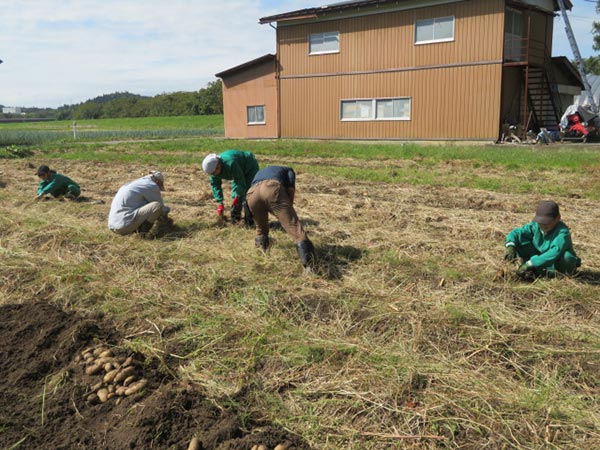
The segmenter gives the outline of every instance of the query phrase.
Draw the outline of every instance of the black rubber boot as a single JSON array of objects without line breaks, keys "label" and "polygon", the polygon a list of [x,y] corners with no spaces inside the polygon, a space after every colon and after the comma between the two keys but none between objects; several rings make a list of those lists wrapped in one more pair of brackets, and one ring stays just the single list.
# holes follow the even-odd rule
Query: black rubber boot
[{"label": "black rubber boot", "polygon": [[245,226],[250,228],[254,227],[254,223],[253,216],[251,212],[247,203],[248,202],[243,202],[244,220],[244,222]]},{"label": "black rubber boot", "polygon": [[308,238],[298,243],[297,246],[298,254],[304,267],[311,270],[314,269],[316,262],[316,256],[314,247],[312,243]]},{"label": "black rubber boot", "polygon": [[264,251],[268,249],[270,243],[267,235],[260,235],[262,236],[257,236],[255,239],[255,246],[260,249]]}]

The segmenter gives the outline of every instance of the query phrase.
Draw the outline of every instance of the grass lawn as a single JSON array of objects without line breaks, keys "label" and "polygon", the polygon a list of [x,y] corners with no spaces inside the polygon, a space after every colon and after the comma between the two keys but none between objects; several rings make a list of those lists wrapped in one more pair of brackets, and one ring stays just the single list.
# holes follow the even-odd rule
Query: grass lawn
[{"label": "grass lawn", "polygon": [[[35,144],[28,157],[2,160],[0,173],[0,306],[41,300],[88,317],[100,313],[121,333],[117,348],[136,351],[166,367],[180,382],[193,384],[223,409],[234,405],[247,417],[261,417],[300,437],[316,450],[367,450],[457,448],[573,449],[600,448],[600,333],[600,238],[596,232],[600,195],[597,181],[600,159],[599,146],[429,146],[413,144],[294,141],[236,141],[203,137],[185,139],[136,142]],[[233,225],[217,226],[208,178],[199,168],[204,154],[231,148],[255,151],[261,165],[290,165],[298,171],[296,209],[318,251],[318,273],[305,277],[291,239],[274,226],[272,247],[266,255],[254,249],[254,231]],[[557,200],[583,263],[580,277],[521,282],[512,276],[513,268],[502,261],[505,233],[531,220],[537,201],[548,198]],[[105,227],[110,201],[119,186],[157,167],[165,173],[165,201],[171,208],[176,227],[157,240],[115,236]],[[34,168],[44,163],[78,181],[88,202],[33,201],[37,182]],[[40,431],[39,424],[27,430],[12,422],[0,434],[14,438]],[[73,398],[81,415],[90,413]]]}]

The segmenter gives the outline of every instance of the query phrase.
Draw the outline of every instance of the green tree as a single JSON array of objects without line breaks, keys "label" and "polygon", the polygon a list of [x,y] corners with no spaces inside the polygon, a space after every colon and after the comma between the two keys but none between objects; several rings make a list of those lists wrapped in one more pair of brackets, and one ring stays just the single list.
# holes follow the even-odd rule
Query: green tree
[{"label": "green tree", "polygon": [[198,107],[197,114],[202,115],[223,114],[222,84],[220,80],[216,80],[216,81],[208,83],[207,87],[199,90],[198,95]]},{"label": "green tree", "polygon": [[[600,22],[599,22],[594,21],[592,26],[593,42],[594,42],[593,46],[594,50],[599,51],[600,51]],[[600,14],[600,0],[598,0],[597,3],[596,8],[596,12]]]},{"label": "green tree", "polygon": [[584,69],[585,73],[587,74],[600,75],[600,55],[596,56],[592,56],[583,59]]}]

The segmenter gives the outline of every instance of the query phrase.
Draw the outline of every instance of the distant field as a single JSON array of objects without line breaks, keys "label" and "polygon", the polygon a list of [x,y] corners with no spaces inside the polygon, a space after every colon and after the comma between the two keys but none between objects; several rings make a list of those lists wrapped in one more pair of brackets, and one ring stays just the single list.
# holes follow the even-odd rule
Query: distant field
[{"label": "distant field", "polygon": [[57,121],[13,123],[0,123],[0,145],[18,144],[22,145],[58,142],[64,143],[69,142],[126,139],[159,139],[179,137],[218,136],[223,134],[223,115],[212,115],[210,116],[190,116],[106,119],[71,121]]}]

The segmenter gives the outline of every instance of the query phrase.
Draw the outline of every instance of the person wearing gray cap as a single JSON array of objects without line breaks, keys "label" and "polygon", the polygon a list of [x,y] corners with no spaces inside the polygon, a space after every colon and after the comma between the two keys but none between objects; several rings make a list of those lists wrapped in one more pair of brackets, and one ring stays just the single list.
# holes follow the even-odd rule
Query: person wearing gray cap
[{"label": "person wearing gray cap", "polygon": [[80,194],[80,186],[68,177],[50,169],[48,165],[41,165],[35,174],[41,179],[38,187],[36,200],[42,199],[47,195],[52,195],[54,198],[63,196],[68,199],[76,199]]},{"label": "person wearing gray cap", "polygon": [[218,204],[216,212],[220,219],[223,217],[224,209],[224,200],[222,188],[222,179],[231,180],[231,195],[232,201],[230,213],[232,222],[235,223],[240,221],[242,217],[242,209],[246,210],[245,217],[245,224],[252,225],[250,217],[246,208],[246,194],[254,177],[259,169],[259,165],[254,155],[250,152],[245,152],[237,150],[227,150],[219,155],[212,153],[206,156],[202,163],[202,167],[205,172],[210,175],[210,182],[213,195]]},{"label": "person wearing gray cap", "polygon": [[164,175],[158,171],[150,171],[149,174],[124,185],[119,189],[112,202],[108,219],[108,228],[120,236],[138,232],[147,238],[155,235],[158,225],[162,222],[173,223],[168,216],[170,208],[164,204],[161,193],[164,189]]},{"label": "person wearing gray cap", "polygon": [[533,221],[519,228],[515,228],[507,235],[505,243],[505,253],[504,260],[513,261],[520,257],[522,262],[517,271],[517,275],[524,278],[536,277],[544,275],[553,276],[557,272],[572,275],[581,264],[581,259],[575,254],[569,229],[561,220],[559,205],[553,201],[548,200],[539,202]]}]

